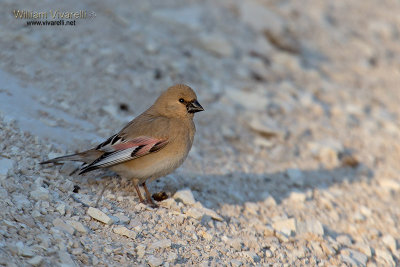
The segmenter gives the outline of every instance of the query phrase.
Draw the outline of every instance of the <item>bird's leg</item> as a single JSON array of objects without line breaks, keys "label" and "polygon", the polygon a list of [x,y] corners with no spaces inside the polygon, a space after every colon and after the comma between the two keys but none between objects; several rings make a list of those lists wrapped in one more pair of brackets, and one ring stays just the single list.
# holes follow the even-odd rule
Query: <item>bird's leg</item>
[{"label": "bird's leg", "polygon": [[150,206],[154,207],[158,207],[158,205],[152,200],[151,195],[149,191],[145,182],[142,185],[145,191],[146,195],[147,202]]},{"label": "bird's leg", "polygon": [[140,200],[140,202],[144,203],[144,198],[143,198],[139,188],[137,184],[134,184],[134,186],[138,195],[138,196]]}]

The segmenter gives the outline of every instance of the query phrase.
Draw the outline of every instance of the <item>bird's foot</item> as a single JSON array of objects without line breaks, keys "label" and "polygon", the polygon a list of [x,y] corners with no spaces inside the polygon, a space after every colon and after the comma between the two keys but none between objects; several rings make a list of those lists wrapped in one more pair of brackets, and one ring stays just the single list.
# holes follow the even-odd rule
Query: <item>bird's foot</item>
[{"label": "bird's foot", "polygon": [[142,203],[148,204],[147,205],[152,208],[157,208],[160,206],[154,202],[153,199],[149,196],[150,197],[146,197],[146,201]]},{"label": "bird's foot", "polygon": [[160,206],[154,202],[148,189],[145,182],[142,185],[145,191],[146,195],[147,204],[151,207],[153,208],[157,208]]},{"label": "bird's foot", "polygon": [[148,203],[148,206],[154,209],[160,208],[159,207],[159,205],[152,201],[150,204],[148,201],[147,205]]}]

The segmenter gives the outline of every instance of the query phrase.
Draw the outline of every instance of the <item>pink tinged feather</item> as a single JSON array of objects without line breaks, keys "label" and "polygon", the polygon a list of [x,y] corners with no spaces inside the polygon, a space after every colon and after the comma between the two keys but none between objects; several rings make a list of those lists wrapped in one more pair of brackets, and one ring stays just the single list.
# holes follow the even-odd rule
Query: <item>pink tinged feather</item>
[{"label": "pink tinged feather", "polygon": [[119,150],[145,145],[143,146],[153,145],[163,140],[161,140],[154,138],[141,136],[125,142],[123,143],[119,143],[115,145],[112,146],[113,150]]},{"label": "pink tinged feather", "polygon": [[162,140],[145,136],[141,136],[126,142],[115,144],[117,145],[103,147],[102,149],[107,148],[106,153],[92,163],[82,168],[80,173],[82,173],[93,170],[99,168],[103,168],[108,167],[128,161],[148,154],[156,152],[164,147],[168,142],[167,140]]}]

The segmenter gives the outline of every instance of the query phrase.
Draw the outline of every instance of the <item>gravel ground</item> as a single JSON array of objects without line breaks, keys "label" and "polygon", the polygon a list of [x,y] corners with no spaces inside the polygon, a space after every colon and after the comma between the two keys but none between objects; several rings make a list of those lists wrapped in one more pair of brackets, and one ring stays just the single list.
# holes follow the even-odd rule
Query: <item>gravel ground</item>
[{"label": "gravel ground", "polygon": [[[10,266],[121,266],[178,266],[197,265],[249,266],[395,266],[400,264],[400,179],[399,110],[400,58],[400,3],[394,0],[348,1],[198,1],[120,1],[116,4],[98,1],[70,1],[63,3],[2,0],[0,4],[3,14],[0,18],[0,210],[0,264]],[[151,192],[166,192],[169,197],[156,210],[139,203],[131,183],[107,171],[90,173],[84,176],[70,175],[76,164],[45,167],[37,164],[42,160],[88,148],[114,133],[153,102],[161,91],[180,81],[193,87],[206,111],[196,115],[197,132],[194,145],[185,164],[174,173],[150,184]],[[37,11],[94,11],[97,17],[77,20],[75,26],[26,26],[26,20],[13,18],[13,9]],[[96,209],[95,202],[104,186],[106,189]]]}]

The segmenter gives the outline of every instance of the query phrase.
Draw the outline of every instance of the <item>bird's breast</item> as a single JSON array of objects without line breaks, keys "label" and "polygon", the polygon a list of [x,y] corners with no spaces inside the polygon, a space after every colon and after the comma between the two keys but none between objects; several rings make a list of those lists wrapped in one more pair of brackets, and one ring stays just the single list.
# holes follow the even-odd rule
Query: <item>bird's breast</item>
[{"label": "bird's breast", "polygon": [[182,164],[186,158],[192,146],[195,132],[194,123],[191,121],[173,121],[169,123],[164,130],[168,133],[167,137],[168,143],[165,147],[156,152],[151,153],[141,157],[113,166],[112,169],[121,175],[127,178],[133,178],[142,181],[149,179],[156,179],[162,176],[164,176],[172,172]]}]

